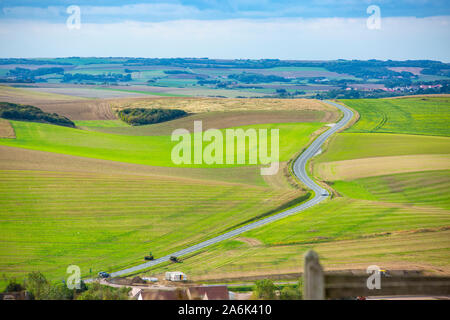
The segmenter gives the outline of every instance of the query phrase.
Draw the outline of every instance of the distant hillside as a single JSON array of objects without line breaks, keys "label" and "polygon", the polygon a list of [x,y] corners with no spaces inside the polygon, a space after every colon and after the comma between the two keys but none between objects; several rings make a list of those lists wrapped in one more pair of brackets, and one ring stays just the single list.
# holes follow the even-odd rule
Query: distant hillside
[{"label": "distant hillside", "polygon": [[0,102],[0,117],[5,119],[27,121],[40,122],[69,127],[75,127],[75,124],[69,119],[63,116],[61,116],[55,113],[49,113],[45,112],[38,108],[30,105],[23,105],[12,103],[4,102]]}]

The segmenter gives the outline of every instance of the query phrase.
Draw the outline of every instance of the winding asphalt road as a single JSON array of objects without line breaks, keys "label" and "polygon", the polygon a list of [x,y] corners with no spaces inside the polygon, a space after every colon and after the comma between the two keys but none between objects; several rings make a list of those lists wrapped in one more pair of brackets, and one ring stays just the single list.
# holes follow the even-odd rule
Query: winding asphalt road
[{"label": "winding asphalt road", "polygon": [[304,210],[318,204],[329,196],[328,191],[322,188],[309,177],[306,170],[307,161],[315,155],[319,151],[321,146],[330,136],[344,127],[353,118],[353,112],[349,109],[333,102],[329,101],[325,102],[340,109],[344,115],[341,120],[314,140],[312,144],[297,158],[293,166],[294,174],[298,177],[301,182],[314,191],[315,195],[312,199],[300,205],[282,212],[233,230],[218,236],[197,244],[157,259],[132,267],[111,273],[111,277],[122,276],[131,273],[137,272],[156,265],[160,264],[169,260],[171,256],[179,257],[199,250],[214,244],[233,237],[242,233],[281,219]]}]

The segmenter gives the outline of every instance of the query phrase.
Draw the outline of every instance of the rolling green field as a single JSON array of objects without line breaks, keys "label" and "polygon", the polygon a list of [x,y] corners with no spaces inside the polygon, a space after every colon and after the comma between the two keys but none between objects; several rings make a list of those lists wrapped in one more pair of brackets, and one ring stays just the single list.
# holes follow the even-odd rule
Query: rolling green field
[{"label": "rolling green field", "polygon": [[450,139],[446,137],[427,136],[419,135],[391,134],[381,133],[340,133],[331,139],[327,151],[318,156],[314,161],[319,162],[323,162],[375,157],[408,155],[421,154],[446,154],[450,153]]},{"label": "rolling green field", "polygon": [[[165,177],[162,169],[159,175],[139,175],[138,169],[118,171],[83,172],[79,170],[65,173],[55,170],[0,170],[0,187],[1,227],[0,244],[1,270],[10,275],[20,276],[31,270],[41,270],[54,279],[64,278],[66,265],[77,264],[82,268],[83,276],[103,270],[112,271],[142,262],[149,250],[157,257],[186,247],[226,231],[304,195],[293,187],[275,188],[262,179],[240,179],[238,184],[227,178],[223,170],[247,169],[243,167],[224,167],[210,170],[218,170],[213,179],[203,179],[201,174]],[[251,231],[183,258],[183,263],[162,265],[144,273],[156,275],[168,270],[181,270],[198,279],[232,274],[238,276],[260,273],[301,271],[304,251],[314,248],[327,268],[365,268],[371,264],[397,268],[419,268],[435,272],[450,273],[449,208],[450,170],[428,171],[386,175],[342,181],[326,181],[337,193],[332,199],[300,213]],[[330,143],[311,163],[407,155],[450,154],[449,128],[439,121],[433,126],[434,112],[427,113],[415,106],[414,99],[406,99],[390,113],[386,111],[385,100],[372,100],[369,108],[365,100],[351,102],[361,117],[355,126],[331,139]],[[172,146],[168,135],[142,136],[99,132],[93,130],[132,130],[136,129],[116,121],[76,121],[77,125],[88,130],[71,129],[42,124],[11,121],[18,139],[0,139],[1,145],[135,164],[171,167],[170,152]],[[309,142],[312,133],[321,128],[322,122],[246,125],[238,128],[280,128],[280,161],[287,161]],[[380,112],[387,112],[391,117],[375,130],[371,127]],[[441,98],[428,98],[427,105],[440,104]],[[440,106],[443,118],[448,117],[445,103]],[[204,168],[184,168],[181,170],[208,170]],[[83,168],[81,161],[73,168]]]},{"label": "rolling green field", "polygon": [[[176,166],[171,159],[172,148],[176,145],[177,141],[171,141],[171,136],[137,136],[119,135],[67,128],[45,124],[15,121],[10,121],[16,133],[16,139],[0,139],[0,145],[12,146],[44,151],[101,159],[156,166]],[[280,161],[286,161],[299,151],[299,147],[306,145],[310,139],[310,135],[321,127],[323,123],[289,123],[285,124],[267,124],[238,127],[244,129],[269,129],[279,129],[280,153]],[[233,165],[209,165],[205,164],[195,165],[184,164],[182,166],[212,167],[235,166]],[[246,159],[248,159],[248,153],[251,148],[258,148],[256,144],[249,145],[247,142]],[[116,125],[108,121],[108,125]],[[203,147],[207,146],[206,142]]]},{"label": "rolling green field", "polygon": [[445,209],[450,210],[450,198],[446,190],[450,190],[450,171],[444,170],[442,171],[418,172],[398,174],[357,179],[350,181],[338,181],[334,182],[333,187],[346,197],[357,199],[361,199],[423,206],[438,207]]},{"label": "rolling green field", "polygon": [[[326,268],[358,268],[365,269],[368,265],[375,264],[389,268],[420,269],[435,272],[450,273],[450,240],[449,236],[450,218],[450,170],[431,171],[424,171],[385,175],[342,181],[330,181],[326,182],[340,194],[321,204],[300,213],[243,234],[239,237],[222,243],[186,258],[181,266],[166,265],[148,271],[147,274],[158,274],[176,268],[191,274],[197,279],[237,277],[260,273],[265,274],[301,271],[304,253],[311,247],[318,252]],[[446,154],[450,153],[450,128],[448,124],[450,113],[450,102],[444,98],[428,98],[424,100],[420,98],[381,100],[349,100],[343,101],[360,113],[360,119],[353,127],[333,137],[323,153],[313,159],[312,164],[354,159],[382,159],[387,156]],[[208,265],[201,261],[211,261]],[[434,163],[428,163],[431,169]]]},{"label": "rolling green field", "polygon": [[352,198],[353,199],[339,198],[311,209],[302,214],[292,216],[259,229],[256,229],[245,234],[245,237],[255,238],[268,245],[293,244],[323,242],[358,238],[365,235],[412,229],[438,227],[450,224],[450,216],[447,210],[443,210],[435,204],[426,204],[434,208],[413,208],[406,206],[399,206],[388,203]]},{"label": "rolling green field", "polygon": [[242,282],[241,277],[280,275],[288,273],[298,273],[302,271],[303,261],[303,256],[310,248],[319,253],[321,263],[327,270],[358,269],[365,269],[369,265],[376,263],[380,266],[387,269],[417,269],[448,274],[448,263],[445,259],[448,255],[448,245],[441,240],[450,237],[450,230],[438,230],[420,229],[415,231],[347,240],[289,245],[250,245],[243,241],[231,240],[226,241],[192,255],[183,260],[182,264],[175,266],[169,264],[143,273],[147,275],[157,275],[167,271],[179,270],[184,272],[196,281],[209,280],[218,283],[237,282]]},{"label": "rolling green field", "polygon": [[360,120],[347,131],[350,132],[374,132],[381,133],[385,132],[392,133],[417,134],[429,135],[450,136],[450,101],[450,97],[419,97],[417,98],[383,99],[370,99],[342,100],[343,103],[357,110],[360,115]]},{"label": "rolling green field", "polygon": [[[17,139],[0,139],[0,145],[27,151],[16,152],[17,160],[30,164],[29,169],[14,170],[14,162],[0,160],[0,230],[0,269],[5,275],[21,277],[27,272],[40,269],[52,281],[66,276],[65,270],[69,264],[81,266],[83,276],[95,275],[100,270],[113,271],[143,262],[143,258],[150,251],[158,257],[205,240],[256,218],[279,211],[286,203],[306,200],[305,193],[287,184],[276,187],[267,182],[251,167],[239,166],[216,168],[184,168],[185,173],[158,168],[140,171],[134,164],[169,167],[175,167],[170,158],[171,147],[176,143],[170,141],[170,136],[136,136],[104,133],[78,129],[62,130],[67,128],[31,122],[11,121]],[[280,129],[280,153],[282,161],[287,160],[309,141],[312,133],[322,127],[322,122],[270,124],[243,126],[239,128],[255,128]],[[76,125],[85,129],[100,128],[134,129],[119,120],[77,121]],[[111,168],[108,163],[90,163],[75,156],[115,161]],[[50,152],[35,154],[36,150]],[[280,179],[286,179],[280,170]],[[206,170],[202,173],[190,170]]]},{"label": "rolling green field", "polygon": [[142,262],[145,255],[150,251],[156,256],[161,256],[204,240],[234,227],[247,220],[277,207],[300,194],[295,190],[275,190],[268,187],[182,178],[146,177],[131,175],[56,172],[0,170],[0,227],[2,231],[0,237],[0,270],[7,275],[21,276],[25,273],[34,270],[40,270],[54,280],[65,276],[65,268],[71,264],[80,265],[84,277],[88,276],[90,267],[95,273],[101,270],[111,271]]},{"label": "rolling green field", "polygon": [[74,122],[77,127],[86,128],[121,128],[123,127],[128,128],[131,126],[125,122],[121,120],[76,120]]},{"label": "rolling green field", "polygon": [[[450,225],[449,203],[448,194],[441,190],[448,190],[450,182],[450,171],[429,172],[406,174],[379,177],[343,183],[337,181],[334,186],[345,196],[331,200],[298,214],[245,233],[240,237],[253,240],[257,245],[250,245],[239,238],[227,241],[186,258],[181,265],[165,265],[149,270],[146,274],[160,274],[166,271],[181,270],[199,279],[206,278],[236,277],[259,273],[271,273],[300,272],[303,264],[303,254],[309,249],[314,249],[320,254],[322,263],[328,268],[365,268],[371,264],[386,266],[409,268],[422,268],[428,271],[444,270],[449,273],[450,243],[448,229]],[[396,193],[390,194],[393,188]]]}]

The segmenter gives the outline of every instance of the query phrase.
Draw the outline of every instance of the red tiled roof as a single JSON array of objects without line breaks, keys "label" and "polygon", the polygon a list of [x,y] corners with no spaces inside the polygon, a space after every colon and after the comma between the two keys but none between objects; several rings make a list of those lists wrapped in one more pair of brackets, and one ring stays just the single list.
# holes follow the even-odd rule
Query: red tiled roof
[{"label": "red tiled roof", "polygon": [[188,290],[188,295],[189,295],[191,299],[197,299],[220,300],[229,300],[229,296],[227,286],[223,285],[218,285],[216,286],[203,286],[189,287]]},{"label": "red tiled roof", "polygon": [[172,290],[156,289],[158,290],[142,290],[141,294],[142,300],[187,300],[188,298],[186,294],[185,290],[180,289]]}]

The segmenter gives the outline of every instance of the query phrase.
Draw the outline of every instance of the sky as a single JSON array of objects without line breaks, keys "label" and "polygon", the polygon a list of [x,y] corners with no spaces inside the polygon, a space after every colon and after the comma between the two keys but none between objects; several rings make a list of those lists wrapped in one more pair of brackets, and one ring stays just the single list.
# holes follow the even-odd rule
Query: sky
[{"label": "sky", "polygon": [[2,45],[0,57],[45,57],[90,56],[165,57],[201,57],[235,59],[290,59],[295,60],[378,59],[386,60],[429,59],[450,62],[450,0],[277,0],[165,0],[143,1],[95,0],[34,1],[30,0],[0,0],[0,41]]}]

